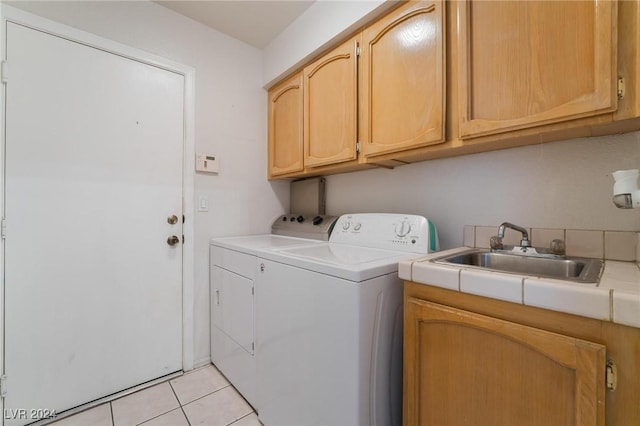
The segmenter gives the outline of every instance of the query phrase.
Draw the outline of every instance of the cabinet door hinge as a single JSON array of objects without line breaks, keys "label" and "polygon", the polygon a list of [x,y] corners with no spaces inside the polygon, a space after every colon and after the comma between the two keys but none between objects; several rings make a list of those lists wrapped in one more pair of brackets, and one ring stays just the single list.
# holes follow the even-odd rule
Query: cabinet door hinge
[{"label": "cabinet door hinge", "polygon": [[2,61],[0,64],[0,81],[3,83],[7,83],[8,79],[8,65],[7,61]]},{"label": "cabinet door hinge", "polygon": [[609,358],[606,365],[606,377],[605,381],[607,389],[611,390],[615,390],[617,386],[617,368],[615,362]]},{"label": "cabinet door hinge", "polygon": [[625,81],[624,77],[620,76],[619,75],[617,82],[617,93],[618,99],[623,99],[625,95]]},{"label": "cabinet door hinge", "polygon": [[360,153],[361,149],[361,144],[360,142],[356,142],[356,153]]},{"label": "cabinet door hinge", "polygon": [[5,398],[6,397],[7,387],[7,376],[5,375],[1,375],[0,378],[0,396],[1,398]]},{"label": "cabinet door hinge", "polygon": [[0,235],[1,239],[5,239],[6,237],[6,219],[4,218],[3,217],[0,221]]},{"label": "cabinet door hinge", "polygon": [[361,49],[359,45],[357,44],[356,43],[356,47],[355,51],[356,57],[359,57],[361,54]]},{"label": "cabinet door hinge", "polygon": [[256,343],[252,342],[252,351],[255,352],[255,344]]}]

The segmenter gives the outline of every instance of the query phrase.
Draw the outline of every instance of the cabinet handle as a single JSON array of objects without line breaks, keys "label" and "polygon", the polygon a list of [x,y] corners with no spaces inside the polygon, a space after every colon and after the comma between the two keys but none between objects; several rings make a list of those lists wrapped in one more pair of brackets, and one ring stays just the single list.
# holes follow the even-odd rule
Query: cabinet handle
[{"label": "cabinet handle", "polygon": [[220,293],[219,289],[216,289],[215,292],[215,303],[216,305],[220,305]]},{"label": "cabinet handle", "polygon": [[263,272],[265,271],[265,267],[264,263],[261,263],[260,266],[260,271]]},{"label": "cabinet handle", "polygon": [[607,389],[614,391],[617,387],[617,368],[616,364],[612,359],[608,359],[606,365],[606,378],[605,380]]}]

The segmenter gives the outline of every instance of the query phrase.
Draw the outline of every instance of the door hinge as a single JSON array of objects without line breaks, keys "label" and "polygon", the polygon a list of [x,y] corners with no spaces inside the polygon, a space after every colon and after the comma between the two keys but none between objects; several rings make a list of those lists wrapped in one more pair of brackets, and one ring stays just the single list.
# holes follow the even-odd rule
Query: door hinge
[{"label": "door hinge", "polygon": [[361,54],[361,49],[359,45],[357,44],[356,43],[356,47],[355,51],[356,57],[359,57]]},{"label": "door hinge", "polygon": [[5,375],[1,375],[0,378],[0,396],[1,398],[5,398],[6,397],[7,387],[7,376]]},{"label": "door hinge", "polygon": [[7,238],[6,237],[6,219],[2,218],[0,222],[0,237],[3,239]]},{"label": "door hinge", "polygon": [[8,65],[7,61],[2,61],[0,64],[0,79],[2,83],[7,83],[8,79]]},{"label": "door hinge", "polygon": [[185,240],[185,238],[183,234],[182,236],[182,244],[184,244]]},{"label": "door hinge", "polygon": [[624,77],[620,76],[619,75],[617,82],[617,95],[618,99],[623,99],[625,95],[625,81]]},{"label": "door hinge", "polygon": [[617,387],[617,366],[613,360],[609,359],[606,365],[606,376],[605,381],[607,389],[614,391]]},{"label": "door hinge", "polygon": [[356,153],[360,153],[361,148],[361,144],[360,142],[356,142]]},{"label": "door hinge", "polygon": [[255,344],[256,343],[252,342],[252,352],[255,352]]},{"label": "door hinge", "polygon": [[252,290],[252,295],[255,295],[255,289],[253,286],[251,290]]}]

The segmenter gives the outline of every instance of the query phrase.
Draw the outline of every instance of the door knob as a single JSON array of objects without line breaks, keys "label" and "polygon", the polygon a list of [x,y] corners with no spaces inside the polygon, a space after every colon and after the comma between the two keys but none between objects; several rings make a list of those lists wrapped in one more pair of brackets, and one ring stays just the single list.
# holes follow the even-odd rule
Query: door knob
[{"label": "door knob", "polygon": [[180,238],[174,235],[173,235],[169,237],[168,236],[167,243],[168,245],[173,246],[179,243],[180,242]]},{"label": "door knob", "polygon": [[176,215],[172,215],[167,218],[167,222],[172,225],[176,224],[178,221],[178,217]]}]

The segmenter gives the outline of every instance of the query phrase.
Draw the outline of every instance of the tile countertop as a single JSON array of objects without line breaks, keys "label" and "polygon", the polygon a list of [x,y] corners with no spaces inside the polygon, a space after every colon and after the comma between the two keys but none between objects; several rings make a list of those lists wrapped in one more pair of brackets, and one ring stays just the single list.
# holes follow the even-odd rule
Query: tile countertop
[{"label": "tile countertop", "polygon": [[459,266],[452,266],[431,262],[432,259],[459,253],[471,249],[468,247],[461,247],[434,253],[421,258],[400,262],[398,272],[401,279],[481,296],[562,312],[598,319],[640,328],[640,264],[633,262],[626,262],[605,260],[605,267],[599,283],[577,283],[568,281],[481,270]]}]

